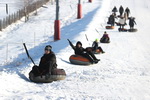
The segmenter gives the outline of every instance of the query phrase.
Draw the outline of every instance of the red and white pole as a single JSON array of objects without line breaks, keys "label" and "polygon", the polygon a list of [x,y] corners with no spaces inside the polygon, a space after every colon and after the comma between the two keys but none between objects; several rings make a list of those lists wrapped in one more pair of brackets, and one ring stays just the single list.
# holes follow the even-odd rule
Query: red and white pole
[{"label": "red and white pole", "polygon": [[61,32],[60,27],[59,13],[59,0],[56,0],[56,19],[54,23],[54,40],[57,41],[55,40],[60,40],[60,32],[61,34],[60,30]]},{"label": "red and white pole", "polygon": [[81,19],[82,17],[82,6],[80,0],[79,1],[77,9],[78,9],[77,12],[78,10],[77,15],[77,19]]}]

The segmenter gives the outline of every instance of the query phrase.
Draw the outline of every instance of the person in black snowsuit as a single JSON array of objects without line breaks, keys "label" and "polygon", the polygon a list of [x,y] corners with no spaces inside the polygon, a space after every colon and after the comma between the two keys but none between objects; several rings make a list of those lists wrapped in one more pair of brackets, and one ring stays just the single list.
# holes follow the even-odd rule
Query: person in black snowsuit
[{"label": "person in black snowsuit", "polygon": [[93,42],[92,47],[94,52],[95,51],[98,49],[103,53],[105,53],[101,47],[99,46],[98,45],[98,39],[97,39]]},{"label": "person in black snowsuit", "polygon": [[129,17],[130,11],[131,10],[127,7],[125,10],[126,14],[127,12],[127,17]]},{"label": "person in black snowsuit", "polygon": [[47,73],[51,74],[52,71],[56,68],[57,68],[56,59],[56,57],[53,51],[51,49],[53,48],[49,45],[45,47],[45,53],[41,58],[39,66],[40,72],[42,72],[42,74],[47,74]]},{"label": "person in black snowsuit", "polygon": [[110,26],[114,26],[115,22],[115,17],[113,13],[111,16],[110,14],[110,16],[107,23],[110,24],[112,25]]},{"label": "person in black snowsuit", "polygon": [[52,71],[56,68],[57,68],[56,59],[56,57],[52,50],[51,51],[52,47],[49,45],[48,44],[45,48],[45,53],[41,58],[39,65],[40,66],[35,65],[34,67],[33,65],[32,71],[34,75],[35,76],[50,75],[51,75]]},{"label": "person in black snowsuit", "polygon": [[117,8],[116,7],[115,5],[113,9],[112,10],[112,11],[114,14],[114,16],[116,16],[116,12],[118,12]]},{"label": "person in black snowsuit", "polygon": [[130,17],[129,19],[129,23],[130,29],[134,29],[134,24],[136,24],[135,19],[134,17]]},{"label": "person in black snowsuit", "polygon": [[74,50],[76,55],[80,55],[87,58],[87,60],[88,58],[93,65],[93,63],[97,63],[101,60],[99,59],[97,59],[93,53],[91,52],[93,51],[88,51],[82,47],[82,44],[79,40],[76,44],[76,46],[73,45],[69,39],[68,40],[70,45],[73,49]]},{"label": "person in black snowsuit", "polygon": [[124,7],[123,9],[122,4],[119,9],[120,16],[122,16],[122,15],[124,11]]}]

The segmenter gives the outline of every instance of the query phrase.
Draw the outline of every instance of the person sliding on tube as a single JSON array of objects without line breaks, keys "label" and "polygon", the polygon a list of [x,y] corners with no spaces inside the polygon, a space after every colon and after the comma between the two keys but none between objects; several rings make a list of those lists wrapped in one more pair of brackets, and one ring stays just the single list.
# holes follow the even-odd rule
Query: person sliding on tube
[{"label": "person sliding on tube", "polygon": [[35,65],[32,70],[34,74],[35,72],[36,75],[35,76],[50,75],[51,75],[52,71],[56,68],[57,68],[56,59],[56,57],[52,50],[51,51],[52,47],[49,45],[47,45],[44,50],[45,50],[45,52],[43,56],[41,58],[39,66],[37,66]]},{"label": "person sliding on tube", "polygon": [[107,24],[111,24],[111,26],[114,26],[115,22],[115,18],[114,14],[111,14],[108,19],[108,20]]},{"label": "person sliding on tube", "polygon": [[110,41],[109,35],[108,35],[106,31],[105,31],[101,39],[100,40],[101,43],[109,43]]},{"label": "person sliding on tube", "polygon": [[99,46],[98,45],[98,39],[97,39],[93,42],[92,47],[94,52],[95,51],[98,49],[103,53],[105,53],[101,47]]},{"label": "person sliding on tube", "polygon": [[97,63],[101,60],[99,59],[97,59],[93,53],[91,52],[93,51],[88,51],[82,47],[82,44],[79,40],[76,44],[76,46],[73,45],[69,39],[68,40],[70,45],[73,49],[74,50],[76,55],[80,55],[87,58],[87,60],[88,58],[93,65],[93,63]]}]

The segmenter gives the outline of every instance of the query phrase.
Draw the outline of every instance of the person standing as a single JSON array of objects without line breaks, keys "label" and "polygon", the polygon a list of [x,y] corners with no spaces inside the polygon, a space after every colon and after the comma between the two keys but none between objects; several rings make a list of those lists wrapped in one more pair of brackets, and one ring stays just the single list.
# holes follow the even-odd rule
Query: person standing
[{"label": "person standing", "polygon": [[127,7],[125,10],[126,14],[127,12],[127,17],[129,17],[130,11],[131,10]]},{"label": "person standing", "polygon": [[135,19],[134,17],[130,17],[129,19],[129,23],[130,29],[134,29],[134,24],[136,24]]},{"label": "person standing", "polygon": [[122,16],[122,15],[124,11],[124,7],[123,9],[122,4],[119,9],[120,16]]},{"label": "person standing", "polygon": [[126,23],[126,21],[124,17],[120,17],[119,21],[120,29],[123,29]]},{"label": "person standing", "polygon": [[118,12],[117,8],[116,7],[115,5],[113,9],[112,10],[112,11],[114,14],[114,16],[116,16],[116,12]]}]

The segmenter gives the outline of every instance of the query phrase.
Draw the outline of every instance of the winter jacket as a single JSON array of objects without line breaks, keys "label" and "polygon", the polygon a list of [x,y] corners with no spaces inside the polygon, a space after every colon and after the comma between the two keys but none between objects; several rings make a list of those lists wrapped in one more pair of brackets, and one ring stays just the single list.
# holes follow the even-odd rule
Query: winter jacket
[{"label": "winter jacket", "polygon": [[113,13],[118,12],[117,8],[115,6],[112,10],[112,12],[115,12]]},{"label": "winter jacket", "polygon": [[125,18],[120,18],[119,20],[119,24],[124,25],[126,24],[126,22]]},{"label": "winter jacket", "polygon": [[130,12],[131,11],[127,8],[126,7],[125,11],[128,15]]},{"label": "winter jacket", "polygon": [[124,8],[121,6],[119,9],[120,14],[122,15],[124,11]]},{"label": "winter jacket", "polygon": [[79,47],[75,46],[74,47],[75,54],[80,55],[84,54],[86,50],[87,49],[82,48],[84,47],[77,48]]},{"label": "winter jacket", "polygon": [[55,54],[51,51],[51,53],[49,54],[44,54],[41,58],[39,66],[40,72],[44,74],[47,74],[48,72],[50,75],[54,68],[57,68],[56,59],[56,58]]},{"label": "winter jacket", "polygon": [[103,38],[108,38],[109,40],[109,38],[108,34],[103,34]]},{"label": "winter jacket", "polygon": [[129,23],[130,27],[134,27],[134,24],[136,24],[135,20],[133,19],[135,18],[129,18]]},{"label": "winter jacket", "polygon": [[[80,55],[84,54],[86,50],[87,49],[85,49],[82,47],[78,48],[80,47],[77,47],[77,44],[80,42],[77,42],[76,46],[73,45],[69,39],[68,40],[70,45],[75,52],[75,54]],[[82,45],[81,41],[80,44]]]},{"label": "winter jacket", "polygon": [[98,47],[98,42],[94,41],[92,45],[92,46],[95,51]]},{"label": "winter jacket", "polygon": [[115,17],[112,15],[111,14],[108,20],[108,24],[114,25],[115,21]]}]

